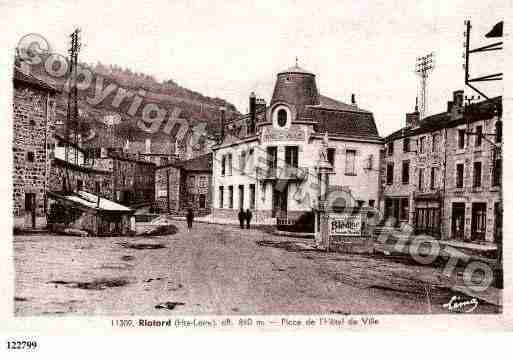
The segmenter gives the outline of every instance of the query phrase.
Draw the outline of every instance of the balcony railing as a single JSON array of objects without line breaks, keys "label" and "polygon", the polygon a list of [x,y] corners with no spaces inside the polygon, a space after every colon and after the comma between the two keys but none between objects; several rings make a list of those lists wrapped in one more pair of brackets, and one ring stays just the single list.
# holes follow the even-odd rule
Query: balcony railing
[{"label": "balcony railing", "polygon": [[256,175],[257,179],[261,181],[270,180],[281,180],[298,181],[302,181],[306,179],[308,174],[308,168],[304,167],[299,167],[285,166],[282,168],[273,168],[275,167],[264,168],[256,167]]}]

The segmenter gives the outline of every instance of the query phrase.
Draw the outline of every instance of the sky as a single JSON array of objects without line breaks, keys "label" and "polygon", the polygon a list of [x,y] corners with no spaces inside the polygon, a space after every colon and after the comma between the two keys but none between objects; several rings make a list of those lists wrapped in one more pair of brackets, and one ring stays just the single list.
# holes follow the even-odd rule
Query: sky
[{"label": "sky", "polygon": [[[471,48],[491,42],[483,36],[496,23],[504,18],[504,12],[510,8],[507,1],[498,0],[404,1],[267,1],[141,1],[132,3],[117,1],[48,1],[12,0],[0,3],[3,34],[1,38],[3,48],[14,48],[18,40],[27,33],[38,33],[46,38],[55,52],[66,54],[70,34],[77,26],[81,28],[83,47],[79,57],[82,62],[112,64],[153,75],[159,80],[172,79],[180,85],[208,96],[224,98],[246,113],[251,90],[269,102],[277,73],[293,65],[297,56],[300,66],[316,74],[318,89],[322,94],[348,103],[353,92],[360,107],[373,112],[380,135],[385,136],[405,125],[405,113],[413,110],[420,80],[414,72],[416,57],[435,52],[435,68],[428,80],[428,115],[444,111],[453,91],[464,88],[463,58],[464,20],[469,18],[473,23]],[[474,77],[502,71],[501,53],[491,52],[472,56],[471,71]],[[492,96],[501,94],[500,84],[490,83],[482,87]]]}]

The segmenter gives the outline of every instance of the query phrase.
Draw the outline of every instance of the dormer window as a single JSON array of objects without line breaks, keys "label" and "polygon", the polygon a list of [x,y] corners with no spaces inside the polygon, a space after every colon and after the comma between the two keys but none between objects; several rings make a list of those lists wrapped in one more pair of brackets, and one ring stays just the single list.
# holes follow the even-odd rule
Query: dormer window
[{"label": "dormer window", "polygon": [[284,104],[280,104],[273,109],[272,115],[272,119],[273,127],[282,130],[289,128],[293,119],[292,113],[290,108]]},{"label": "dormer window", "polygon": [[280,109],[277,114],[277,121],[279,126],[281,127],[285,127],[287,123],[287,113],[285,109]]}]

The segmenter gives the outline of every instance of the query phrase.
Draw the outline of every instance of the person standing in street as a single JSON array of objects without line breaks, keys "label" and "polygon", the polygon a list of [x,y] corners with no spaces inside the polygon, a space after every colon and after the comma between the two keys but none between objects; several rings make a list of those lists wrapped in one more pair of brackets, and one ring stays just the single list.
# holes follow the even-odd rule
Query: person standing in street
[{"label": "person standing in street", "polygon": [[252,213],[249,208],[246,211],[245,217],[246,221],[246,228],[248,229],[250,228],[250,224],[252,217]]},{"label": "person standing in street", "polygon": [[191,208],[189,208],[187,212],[186,219],[187,220],[188,232],[190,232],[191,231],[194,218],[194,216],[193,212]]},{"label": "person standing in street", "polygon": [[244,208],[240,208],[238,215],[239,222],[240,224],[240,228],[243,229],[244,227],[244,222],[246,218],[246,215],[243,209]]}]

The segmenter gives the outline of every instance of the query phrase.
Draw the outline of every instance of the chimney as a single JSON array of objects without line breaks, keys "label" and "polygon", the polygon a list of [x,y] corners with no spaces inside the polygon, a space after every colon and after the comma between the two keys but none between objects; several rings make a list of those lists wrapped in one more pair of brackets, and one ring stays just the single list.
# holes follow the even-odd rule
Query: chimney
[{"label": "chimney", "polygon": [[256,120],[256,97],[254,92],[251,92],[249,99],[249,105],[250,121],[248,130],[248,134],[252,134],[255,132]]},{"label": "chimney", "polygon": [[151,152],[151,138],[147,138],[145,141],[145,152],[146,154],[150,154]]},{"label": "chimney", "polygon": [[358,105],[356,103],[355,94],[353,94],[355,93],[351,94],[351,104],[354,106]]},{"label": "chimney", "polygon": [[266,110],[266,101],[264,99],[260,98],[259,97],[256,101],[256,112],[261,112]]},{"label": "chimney", "polygon": [[453,105],[453,101],[448,101],[447,104],[447,112],[451,113],[450,112],[452,111]]},{"label": "chimney", "polygon": [[453,92],[453,106],[458,108],[462,108],[463,106],[463,97],[464,91],[462,90],[457,90]]},{"label": "chimney", "polygon": [[418,98],[416,98],[416,103],[414,112],[410,113],[406,113],[406,127],[408,128],[412,128],[417,127],[420,121],[420,114],[418,110]]}]

